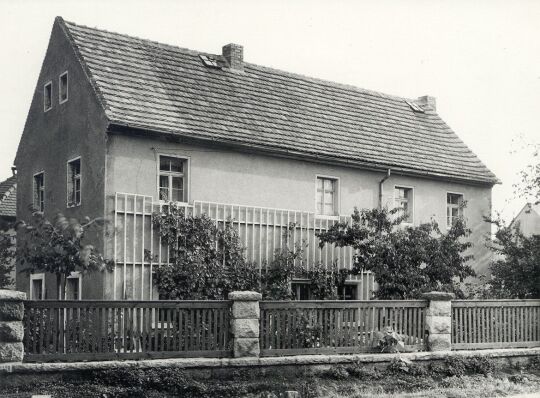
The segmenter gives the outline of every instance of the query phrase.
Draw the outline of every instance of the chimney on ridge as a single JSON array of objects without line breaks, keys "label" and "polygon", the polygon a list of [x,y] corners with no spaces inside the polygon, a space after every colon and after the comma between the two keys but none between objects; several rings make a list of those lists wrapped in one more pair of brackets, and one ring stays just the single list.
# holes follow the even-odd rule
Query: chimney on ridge
[{"label": "chimney on ridge", "polygon": [[431,110],[436,111],[436,98],[431,96],[426,95],[424,96],[418,97],[418,98],[415,102],[420,105],[425,106],[427,106],[431,108]]},{"label": "chimney on ridge", "polygon": [[235,70],[242,71],[244,70],[243,57],[243,46],[241,45],[231,43],[226,45],[222,49],[222,54],[227,62],[230,69]]}]

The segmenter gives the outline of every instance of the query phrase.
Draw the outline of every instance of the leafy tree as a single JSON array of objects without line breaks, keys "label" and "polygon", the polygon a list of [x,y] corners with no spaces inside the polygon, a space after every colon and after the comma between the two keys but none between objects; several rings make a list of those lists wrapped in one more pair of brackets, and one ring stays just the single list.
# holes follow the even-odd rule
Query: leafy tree
[{"label": "leafy tree", "polygon": [[333,225],[329,230],[318,234],[322,244],[331,243],[341,247],[350,246],[356,250],[355,261],[352,273],[357,274],[365,270],[373,271],[379,288],[375,295],[381,299],[402,299],[417,298],[423,292],[431,290],[455,290],[454,278],[464,279],[469,276],[474,276],[474,271],[467,263],[472,257],[463,253],[472,245],[468,242],[462,242],[461,238],[467,237],[470,232],[461,218],[445,233],[441,232],[436,222],[432,222],[413,227],[401,225],[405,216],[396,216],[400,209],[385,209],[354,210],[351,223],[344,222]]},{"label": "leafy tree", "polygon": [[540,145],[537,144],[529,146],[532,147],[532,153],[533,161],[523,170],[519,174],[521,180],[518,184],[514,184],[515,193],[516,193],[518,197],[525,198],[536,204],[540,203],[540,162],[539,157],[540,149]]},{"label": "leafy tree", "polygon": [[214,221],[206,215],[194,216],[186,215],[184,208],[171,203],[160,213],[154,214],[153,221],[164,243],[169,246],[170,257],[168,263],[157,266],[155,280],[161,297],[168,299],[222,299],[227,297],[228,292],[235,290],[259,290],[259,273],[254,265],[246,262],[243,256],[244,248],[240,245],[237,232],[230,223],[226,223],[223,229],[217,228]]},{"label": "leafy tree", "polygon": [[10,275],[13,270],[14,266],[15,252],[15,247],[11,233],[6,230],[0,230],[0,288],[5,288],[9,287],[13,283],[12,279]]},{"label": "leafy tree", "polygon": [[315,300],[336,300],[340,298],[338,293],[340,288],[344,287],[346,280],[350,273],[350,270],[346,269],[338,269],[337,264],[332,264],[331,266],[327,267],[322,264],[317,264],[307,272],[307,276],[310,286],[311,294]]},{"label": "leafy tree", "polygon": [[110,261],[105,260],[103,256],[91,245],[83,243],[85,234],[91,227],[103,225],[103,220],[85,218],[85,223],[81,224],[76,218],[67,218],[59,212],[51,224],[41,212],[33,212],[29,225],[24,222],[18,224],[18,240],[17,255],[21,265],[26,266],[25,271],[29,273],[40,272],[47,272],[55,274],[57,279],[57,285],[61,286],[59,299],[65,298],[66,279],[75,271],[85,273],[96,270],[103,271],[111,266]]},{"label": "leafy tree", "polygon": [[488,283],[489,292],[492,296],[502,298],[540,298],[540,235],[525,236],[520,232],[519,224],[507,225],[499,218],[495,220],[488,220],[497,227],[494,240],[487,245],[496,253],[498,258],[491,265],[492,278]]}]

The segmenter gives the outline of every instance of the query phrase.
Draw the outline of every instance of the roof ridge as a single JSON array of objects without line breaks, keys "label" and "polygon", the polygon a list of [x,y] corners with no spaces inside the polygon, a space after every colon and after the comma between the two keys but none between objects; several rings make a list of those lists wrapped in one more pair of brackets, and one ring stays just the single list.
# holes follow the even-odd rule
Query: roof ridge
[{"label": "roof ridge", "polygon": [[[406,101],[414,101],[414,99],[364,88],[350,84],[338,82],[331,80],[288,71],[285,70],[249,62],[244,62],[244,66],[246,66],[276,74],[280,74],[305,80],[309,82],[320,83],[331,86],[363,93],[393,100]],[[71,21],[62,20],[65,24],[106,33],[136,40],[154,45],[167,47],[186,52],[192,55],[207,54],[222,57],[222,54],[214,54],[206,51],[202,51],[181,46],[144,38],[138,36],[126,34],[95,27],[75,23]]]}]

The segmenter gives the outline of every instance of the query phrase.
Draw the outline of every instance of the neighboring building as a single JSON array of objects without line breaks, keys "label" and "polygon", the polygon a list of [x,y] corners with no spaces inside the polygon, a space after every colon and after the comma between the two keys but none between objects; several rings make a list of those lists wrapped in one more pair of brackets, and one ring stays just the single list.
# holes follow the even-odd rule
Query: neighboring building
[{"label": "neighboring building", "polygon": [[[12,238],[13,247],[15,247],[15,235],[14,224],[16,220],[16,211],[17,179],[15,174],[0,183],[0,231],[6,231]],[[11,278],[14,282],[16,276],[15,269],[11,274]]]},{"label": "neighboring building", "polygon": [[[476,270],[483,272],[491,257],[483,242],[491,227],[481,218],[491,213],[491,188],[499,180],[437,115],[433,96],[411,100],[290,73],[244,62],[242,45],[224,45],[222,55],[208,54],[69,23],[57,17],[16,158],[19,185],[18,206],[21,220],[29,216],[27,205],[31,202],[51,218],[57,211],[73,217],[107,217],[112,228],[92,237],[95,245],[118,264],[112,273],[86,275],[84,284],[76,274],[73,284],[83,288],[76,293],[81,298],[156,298],[152,285],[152,263],[143,254],[148,249],[160,261],[166,261],[166,248],[160,246],[150,228],[152,211],[167,201],[179,201],[195,213],[206,212],[219,223],[231,215],[236,221],[249,259],[263,265],[280,246],[281,234],[290,221],[298,223],[293,238],[310,244],[302,264],[337,261],[342,266],[351,266],[352,251],[329,247],[319,250],[314,233],[351,214],[354,207],[405,206],[410,224],[417,225],[435,218],[444,229],[462,212],[472,230]],[[366,297],[369,291],[369,274],[350,281],[346,297]],[[54,298],[56,289],[54,276],[39,275],[30,277],[46,298]],[[20,278],[17,288],[30,292],[29,279]],[[300,282],[293,288],[308,298],[309,294]]]},{"label": "neighboring building", "polygon": [[522,209],[512,221],[512,225],[517,225],[519,222],[519,228],[522,233],[526,236],[530,236],[535,234],[540,235],[540,203],[535,205],[528,203]]}]

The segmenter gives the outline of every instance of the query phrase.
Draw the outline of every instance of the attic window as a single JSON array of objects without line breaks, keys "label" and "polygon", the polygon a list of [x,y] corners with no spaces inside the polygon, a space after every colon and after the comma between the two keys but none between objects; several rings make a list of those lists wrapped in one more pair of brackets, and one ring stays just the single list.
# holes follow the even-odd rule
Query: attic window
[{"label": "attic window", "polygon": [[218,60],[214,58],[209,56],[200,54],[199,56],[205,66],[213,68],[219,68],[219,66],[217,61]]},{"label": "attic window", "polygon": [[414,112],[421,113],[425,113],[425,110],[417,104],[413,102],[407,101],[405,101],[411,108]]},{"label": "attic window", "polygon": [[46,112],[52,108],[52,82],[49,82],[44,85],[43,97],[44,99],[44,112]]},{"label": "attic window", "polygon": [[67,71],[60,75],[59,80],[59,103],[63,103],[67,101],[68,99],[68,73]]}]

